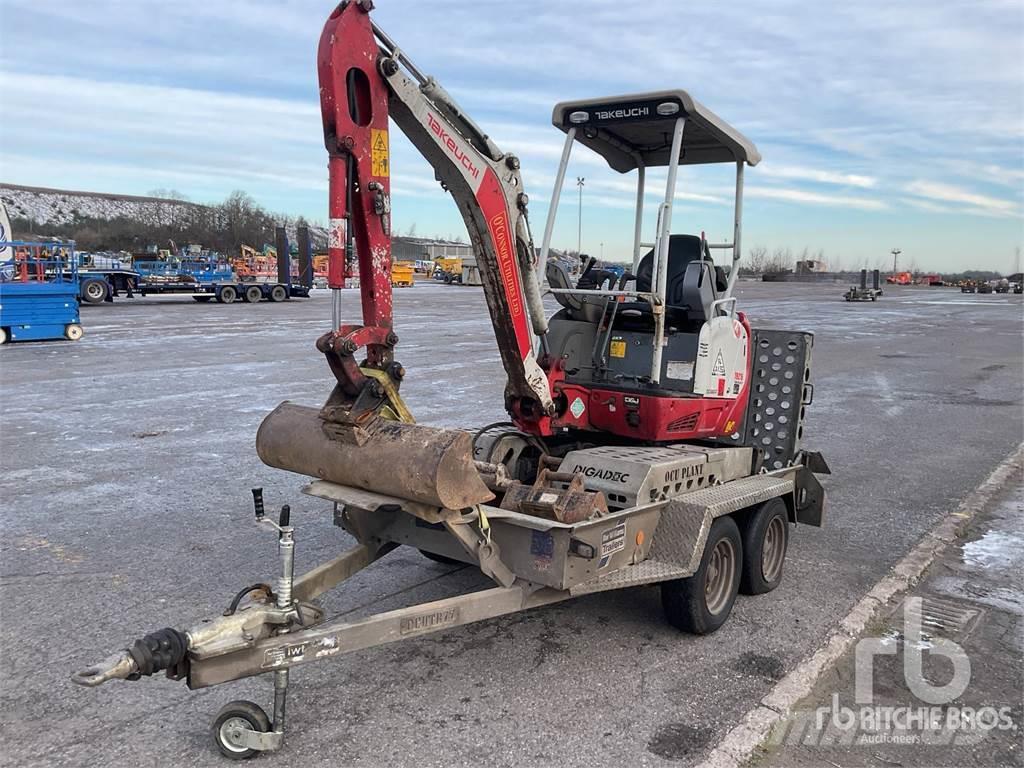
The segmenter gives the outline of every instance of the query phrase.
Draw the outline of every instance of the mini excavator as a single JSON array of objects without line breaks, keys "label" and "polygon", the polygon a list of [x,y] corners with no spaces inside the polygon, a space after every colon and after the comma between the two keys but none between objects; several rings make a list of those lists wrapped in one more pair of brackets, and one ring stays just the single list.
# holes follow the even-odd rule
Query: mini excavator
[{"label": "mini excavator", "polygon": [[[277,534],[280,577],[238,591],[223,615],[185,629],[159,629],[71,678],[85,687],[164,672],[196,689],[270,672],[274,677],[273,718],[251,701],[231,701],[215,718],[212,736],[223,755],[236,760],[279,748],[284,737],[286,696],[292,667],[601,591],[658,584],[667,622],[687,632],[710,634],[726,621],[738,593],[764,594],[779,585],[791,526],[822,526],[826,494],[815,476],[830,471],[821,454],[801,449],[804,413],[812,398],[809,332],[755,329],[736,305],[744,170],[761,159],[753,143],[682,89],[561,102],[551,120],[566,137],[539,250],[533,241],[518,157],[505,152],[370,19],[370,0],[346,0],[330,15],[320,40],[317,61],[329,179],[329,278],[333,326],[315,342],[334,377],[333,390],[320,409],[284,402],[263,420],[255,446],[265,464],[313,478],[303,492],[332,503],[333,519],[357,544],[299,577],[294,574],[294,529],[288,504],[274,523],[266,513],[261,489],[252,489],[256,522]],[[417,425],[399,393],[406,372],[395,356],[400,341],[393,328],[389,119],[410,139],[458,206],[469,233],[507,382],[503,400],[510,420],[471,431]],[[636,205],[631,263],[622,274],[588,263],[576,282],[557,259],[548,259],[567,164],[579,143],[621,174],[636,172]],[[492,588],[360,618],[327,617],[319,596],[404,544],[442,563],[470,563],[496,583]],[[727,162],[736,169],[732,242],[712,243],[702,234],[670,232],[679,166]],[[646,170],[668,169],[651,243],[642,242]],[[358,259],[362,323],[344,323],[342,298],[349,253]],[[540,280],[542,270],[558,310],[548,318]],[[715,250],[731,256],[730,271],[715,265]]]}]

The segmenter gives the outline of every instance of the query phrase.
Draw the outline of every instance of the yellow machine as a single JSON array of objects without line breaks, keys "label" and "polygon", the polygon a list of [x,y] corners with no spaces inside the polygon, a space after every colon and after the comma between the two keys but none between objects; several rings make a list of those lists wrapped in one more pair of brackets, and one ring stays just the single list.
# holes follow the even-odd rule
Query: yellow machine
[{"label": "yellow machine", "polygon": [[461,257],[439,257],[434,260],[435,265],[434,278],[449,283],[461,282],[462,277],[463,261]]},{"label": "yellow machine", "polygon": [[393,262],[391,269],[391,283],[393,287],[412,287],[414,283],[414,264],[407,262]]}]

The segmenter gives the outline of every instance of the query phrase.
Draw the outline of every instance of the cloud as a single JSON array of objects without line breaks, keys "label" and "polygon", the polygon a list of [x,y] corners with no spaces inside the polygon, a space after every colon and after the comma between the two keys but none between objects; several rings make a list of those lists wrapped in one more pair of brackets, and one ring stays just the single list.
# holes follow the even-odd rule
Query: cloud
[{"label": "cloud", "polygon": [[836,195],[790,188],[755,186],[749,186],[745,193],[747,197],[784,200],[789,202],[815,205],[850,208],[869,211],[881,211],[887,209],[888,205],[883,200],[843,195]]},{"label": "cloud", "polygon": [[[648,0],[643,15],[660,21],[649,25],[621,0],[591,0],[586,4],[523,0],[510,15],[502,0],[434,0],[430,3],[381,2],[373,17],[425,71],[435,76],[502,149],[520,155],[527,189],[542,215],[565,137],[550,124],[551,108],[559,100],[672,87],[684,87],[760,145],[767,161],[747,175],[749,199],[784,201],[787,206],[748,205],[749,236],[766,229],[784,247],[788,238],[805,238],[805,221],[822,207],[875,214],[889,210],[970,216],[973,235],[1006,252],[1021,242],[1014,220],[1024,206],[1021,132],[1024,113],[1024,18],[1018,1],[982,0],[936,3],[932,0],[870,0],[844,5],[785,0],[707,5]],[[2,174],[25,184],[103,186],[108,191],[138,192],[173,185],[196,199],[213,198],[242,186],[271,209],[323,219],[325,170],[314,54],[329,7],[307,0],[185,0],[173,3],[127,3],[122,0],[82,0],[78,3],[1,0],[5,40],[31,40],[30,56],[18,45],[0,46],[0,86],[5,114]],[[613,173],[601,157],[577,146],[568,177],[587,176],[584,206],[593,206],[606,246],[631,243],[635,177]],[[405,198],[395,213],[420,230],[451,231],[459,214],[439,196],[430,168],[395,129],[391,138],[395,194]],[[675,199],[701,221],[731,221],[732,179],[721,169],[687,169]],[[848,251],[851,239],[835,216],[815,228],[811,247]],[[935,259],[960,259],[950,228],[935,216]],[[665,176],[650,170],[646,203],[663,194]],[[699,44],[677,46],[680,28],[700,29]],[[874,216],[870,227],[885,234],[902,217]],[[450,38],[440,34],[449,20],[458,23]],[[741,57],[722,56],[725,50],[743,50]]]},{"label": "cloud", "polygon": [[970,191],[952,184],[923,180],[917,180],[905,185],[904,189],[911,194],[945,203],[953,203],[966,206],[966,210],[984,211],[991,215],[1000,215],[1011,216],[1017,213],[1018,207],[1015,202]]},{"label": "cloud", "polygon": [[772,177],[799,180],[803,180],[827,184],[859,187],[860,188],[874,188],[877,180],[870,176],[797,166],[779,165],[769,162],[764,162],[759,168],[759,173]]}]

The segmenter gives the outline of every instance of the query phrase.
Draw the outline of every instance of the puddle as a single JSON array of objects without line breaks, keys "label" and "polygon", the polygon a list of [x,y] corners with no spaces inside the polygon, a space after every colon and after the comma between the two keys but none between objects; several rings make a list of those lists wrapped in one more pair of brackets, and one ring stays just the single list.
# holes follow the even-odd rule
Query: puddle
[{"label": "puddle", "polygon": [[1014,565],[1024,547],[1024,538],[1019,536],[1001,531],[993,530],[987,532],[979,539],[964,544],[962,550],[962,558],[964,563],[971,566],[983,568],[1009,568]]}]

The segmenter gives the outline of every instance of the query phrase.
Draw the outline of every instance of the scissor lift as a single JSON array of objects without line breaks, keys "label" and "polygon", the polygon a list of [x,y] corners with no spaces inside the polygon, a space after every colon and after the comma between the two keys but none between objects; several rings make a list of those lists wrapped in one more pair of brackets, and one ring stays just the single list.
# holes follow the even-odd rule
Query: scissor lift
[{"label": "scissor lift", "polygon": [[61,243],[18,241],[0,241],[0,253],[12,253],[12,258],[0,262],[0,345],[9,341],[34,341],[58,339],[79,340],[83,334],[79,313],[79,282],[73,243]]}]

